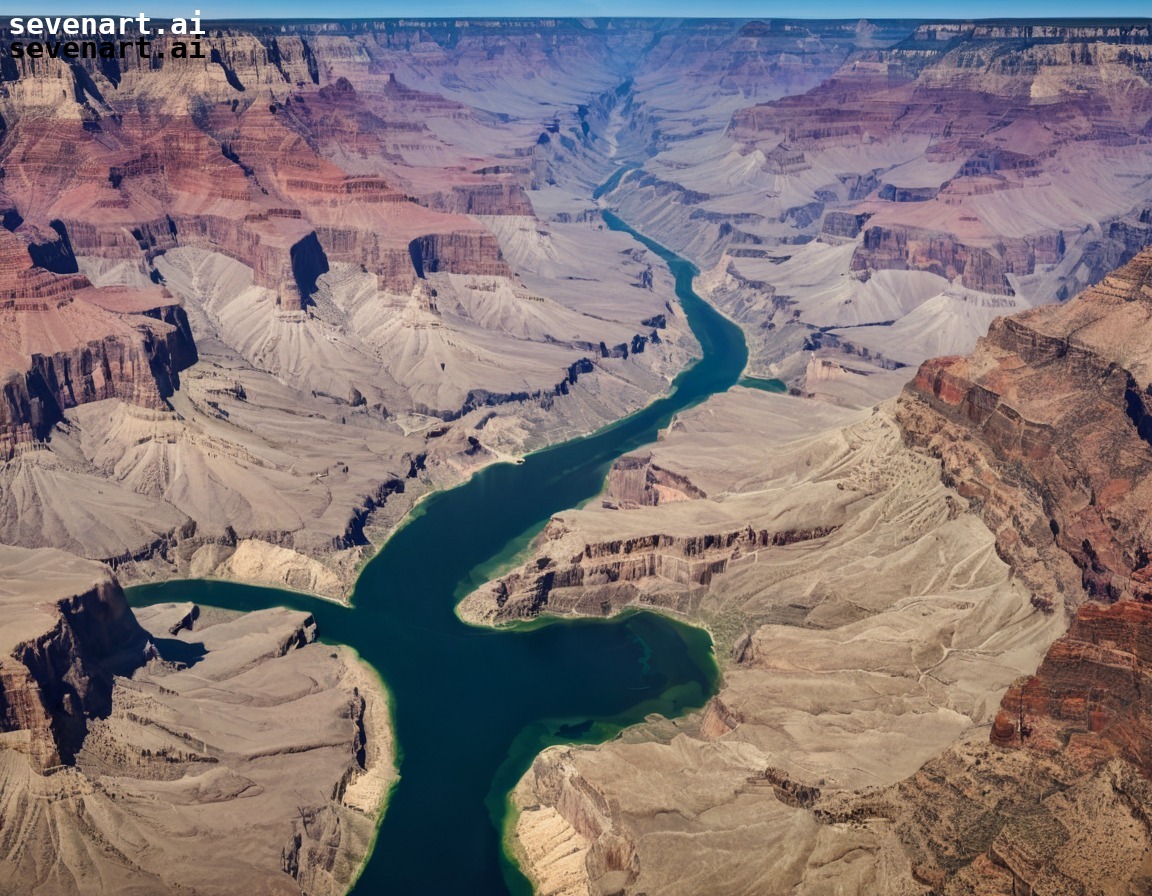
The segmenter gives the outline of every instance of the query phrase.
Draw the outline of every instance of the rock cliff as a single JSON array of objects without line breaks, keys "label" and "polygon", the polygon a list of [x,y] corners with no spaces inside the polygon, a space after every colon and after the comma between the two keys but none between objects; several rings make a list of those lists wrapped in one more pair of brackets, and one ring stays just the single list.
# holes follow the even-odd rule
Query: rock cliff
[{"label": "rock cliff", "polygon": [[1143,343],[1152,321],[1152,252],[1145,252],[1070,303],[995,321],[970,358],[941,358],[923,364],[901,401],[899,418],[910,442],[941,458],[945,476],[980,504],[982,517],[998,537],[998,547],[1046,602],[1060,604],[1067,594],[1073,607],[1086,596],[1098,599],[1144,598],[1141,571],[1146,563],[1143,526],[1147,474],[1152,465],[1145,406],[1151,371]]},{"label": "rock cliff", "polygon": [[57,274],[32,262],[38,256],[46,265],[52,262],[34,250],[36,245],[0,230],[0,316],[6,333],[0,340],[0,367],[5,378],[0,407],[0,458],[10,459],[18,446],[46,440],[53,426],[63,420],[66,409],[112,397],[155,410],[166,407],[165,401],[179,385],[179,372],[195,362],[197,355],[186,314],[174,297],[162,289],[97,289],[81,274]]},{"label": "rock cliff", "polygon": [[720,692],[701,713],[673,722],[655,718],[602,747],[556,747],[543,753],[518,785],[515,845],[529,872],[545,892],[778,893],[925,893],[893,818],[872,808],[827,821],[832,807],[879,787],[894,787],[961,738],[988,729],[1006,688],[1040,661],[1045,647],[1062,632],[1063,618],[1032,606],[1030,593],[996,555],[994,538],[962,495],[941,483],[939,463],[905,446],[890,404],[873,413],[853,414],[784,395],[736,389],[681,415],[656,445],[615,465],[600,506],[556,515],[525,565],[467,597],[459,609],[464,618],[494,621],[546,613],[601,615],[630,606],[656,608],[708,626],[725,676]]},{"label": "rock cliff", "polygon": [[237,892],[333,894],[345,892],[364,857],[394,773],[386,700],[377,679],[349,651],[314,645],[315,623],[307,614],[271,611],[243,616],[203,610],[192,604],[159,606],[133,613],[108,569],[63,552],[2,547],[0,551],[5,617],[0,675],[0,854],[5,892],[137,893],[144,891],[219,894]]},{"label": "rock cliff", "polygon": [[[946,476],[976,499],[982,515],[997,534],[998,549],[1036,590],[1032,601],[1046,613],[1064,605],[1073,618],[1068,632],[1053,644],[1034,675],[1017,681],[1006,692],[990,733],[991,748],[970,742],[950,751],[900,788],[906,811],[890,810],[912,852],[918,876],[948,893],[1018,891],[1095,892],[1101,887],[1137,892],[1149,885],[1146,857],[1150,849],[1147,735],[1152,719],[1139,683],[1148,674],[1146,564],[1140,493],[1150,459],[1142,400],[1150,372],[1142,331],[1148,324],[1152,254],[1146,251],[1068,304],[999,321],[970,357],[925,363],[900,403],[907,438],[941,457]],[[951,781],[945,810],[927,811],[928,800],[940,800],[940,775]],[[959,825],[970,825],[981,834],[950,843]],[[950,428],[951,438],[926,432],[933,423]],[[998,802],[986,798],[993,780]]]},{"label": "rock cliff", "polygon": [[[0,668],[0,700],[5,746],[27,755],[30,763],[40,774],[64,764],[72,764],[86,734],[89,720],[109,714],[114,675],[130,674],[146,660],[147,633],[138,624],[112,575],[60,551],[37,552],[0,547],[5,575],[3,594],[6,606],[5,642]],[[37,580],[51,568],[47,583]]]}]

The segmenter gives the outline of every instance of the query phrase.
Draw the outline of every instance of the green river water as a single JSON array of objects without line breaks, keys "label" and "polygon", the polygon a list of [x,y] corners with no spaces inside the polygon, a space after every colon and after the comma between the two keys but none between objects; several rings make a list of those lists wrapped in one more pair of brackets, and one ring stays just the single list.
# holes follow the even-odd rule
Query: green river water
[{"label": "green river water", "polygon": [[685,314],[703,350],[703,357],[677,377],[669,394],[627,418],[594,433],[529,455],[522,464],[498,464],[484,469],[466,483],[425,499],[361,573],[348,608],[292,592],[213,581],[185,580],[128,589],[132,606],[186,600],[243,611],[285,605],[314,614],[323,640],[350,645],[377,670],[390,691],[401,778],[393,792],[374,849],[353,892],[358,896],[427,894],[431,896],[531,894],[531,886],[502,850],[501,831],[508,819],[507,794],[543,747],[556,743],[599,742],[654,712],[673,717],[704,705],[719,681],[710,639],[706,632],[648,612],[633,612],[607,620],[550,621],[495,630],[464,625],[455,614],[456,602],[526,546],[553,514],[596,495],[614,458],[653,440],[674,414],[736,383],[748,359],[742,332],[692,292],[693,265],[604,213],[609,228],[630,233],[669,264]]}]

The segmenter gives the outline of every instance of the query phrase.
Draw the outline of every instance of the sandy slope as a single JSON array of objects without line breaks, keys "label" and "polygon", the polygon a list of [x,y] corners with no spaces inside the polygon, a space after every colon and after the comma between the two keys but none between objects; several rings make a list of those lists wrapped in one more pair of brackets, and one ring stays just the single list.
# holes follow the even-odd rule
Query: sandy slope
[{"label": "sandy slope", "polygon": [[[602,606],[654,605],[705,625],[714,633],[725,684],[703,714],[677,723],[653,722],[599,748],[553,748],[540,757],[515,792],[522,811],[516,833],[528,871],[552,892],[769,893],[824,892],[833,880],[841,893],[920,892],[900,854],[885,823],[821,826],[799,804],[806,792],[847,793],[900,781],[966,733],[990,723],[1008,683],[1035,666],[1048,643],[1063,630],[1059,619],[1039,612],[996,555],[992,535],[957,494],[939,484],[939,465],[905,448],[888,409],[851,414],[790,397],[736,389],[684,414],[642,460],[640,477],[618,463],[601,506],[555,516],[526,567],[468,597],[461,609],[466,618],[495,620],[543,612],[602,613]],[[582,584],[555,588],[540,603],[534,572],[546,557],[558,583],[582,566]],[[751,530],[769,532],[766,545],[717,536]],[[637,543],[650,533],[663,536],[651,556]]]}]

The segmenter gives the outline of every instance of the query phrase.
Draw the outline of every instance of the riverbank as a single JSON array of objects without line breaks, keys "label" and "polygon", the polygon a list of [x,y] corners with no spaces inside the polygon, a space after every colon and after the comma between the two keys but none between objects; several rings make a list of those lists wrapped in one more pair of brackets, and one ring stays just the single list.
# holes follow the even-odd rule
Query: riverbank
[{"label": "riverbank", "polygon": [[703,892],[816,893],[829,878],[860,882],[858,892],[902,892],[913,883],[908,860],[884,814],[853,827],[822,824],[813,807],[864,805],[877,787],[894,787],[954,743],[985,734],[1007,685],[1034,668],[1063,621],[1032,606],[1029,593],[996,554],[995,538],[959,494],[941,484],[939,463],[905,446],[889,406],[862,412],[739,386],[680,414],[667,436],[618,460],[598,501],[556,514],[522,565],[465,597],[459,612],[471,621],[512,624],[651,609],[706,627],[713,635],[723,683],[702,714],[672,726],[644,725],[600,746],[551,748],[539,755],[514,789],[515,826],[508,847],[543,894],[650,892],[680,896]]},{"label": "riverbank", "polygon": [[[527,886],[500,856],[501,811],[491,815],[492,800],[504,806],[505,795],[543,747],[556,743],[603,738],[655,714],[672,718],[701,709],[718,683],[708,634],[651,614],[628,614],[617,619],[562,622],[522,631],[495,631],[463,625],[455,615],[456,595],[476,584],[473,577],[512,545],[535,534],[554,513],[596,495],[613,459],[652,440],[681,410],[734,383],[745,363],[741,333],[691,292],[692,266],[665,252],[689,326],[696,332],[703,358],[678,374],[668,395],[593,434],[526,455],[520,464],[491,464],[454,489],[428,495],[362,571],[351,609],[282,591],[218,582],[181,581],[133,589],[134,604],[195,594],[199,601],[246,611],[283,604],[310,609],[324,638],[351,645],[378,671],[391,690],[401,771],[371,855],[354,892],[370,894],[424,891],[497,893]],[[444,843],[453,842],[458,861],[446,866],[437,853]],[[467,732],[468,749],[460,750],[461,732]]]},{"label": "riverbank", "polygon": [[342,804],[372,820],[371,836],[361,850],[362,857],[346,887],[350,890],[359,879],[370,860],[377,843],[376,833],[387,808],[391,795],[399,780],[399,754],[394,735],[394,724],[391,711],[392,701],[386,684],[376,671],[351,647],[340,645],[339,649],[355,659],[345,665],[345,685],[351,685],[352,693],[364,701],[361,717],[364,731],[361,747],[364,753],[362,771],[347,782],[340,798]]}]

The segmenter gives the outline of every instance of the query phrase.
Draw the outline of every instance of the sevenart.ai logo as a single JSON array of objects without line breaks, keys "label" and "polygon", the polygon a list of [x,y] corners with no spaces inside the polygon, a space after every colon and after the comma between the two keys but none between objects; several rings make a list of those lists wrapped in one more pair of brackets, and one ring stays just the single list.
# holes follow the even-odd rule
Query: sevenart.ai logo
[{"label": "sevenart.ai logo", "polygon": [[206,59],[199,38],[205,34],[201,26],[201,11],[197,9],[190,18],[156,19],[141,13],[134,17],[58,17],[50,16],[14,17],[8,20],[8,35],[12,39],[7,47],[8,55],[15,59],[125,59],[129,54],[145,58]]}]

